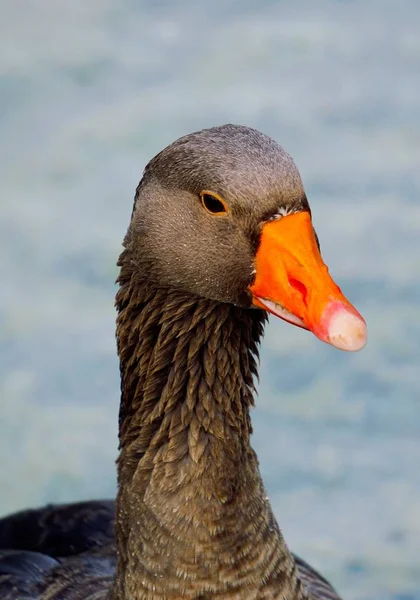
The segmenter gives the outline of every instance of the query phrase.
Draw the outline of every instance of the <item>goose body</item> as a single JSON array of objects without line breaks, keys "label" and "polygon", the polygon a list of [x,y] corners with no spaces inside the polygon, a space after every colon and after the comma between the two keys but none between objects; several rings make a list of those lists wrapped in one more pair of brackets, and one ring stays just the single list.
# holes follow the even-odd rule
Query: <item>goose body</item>
[{"label": "goose body", "polygon": [[273,514],[260,476],[257,458],[250,445],[251,425],[249,411],[252,406],[259,345],[268,311],[316,334],[320,339],[345,350],[358,350],[366,343],[365,323],[330,277],[320,255],[308,204],[298,172],[290,156],[270,138],[250,128],[228,125],[187,135],[161,152],[149,164],[137,189],[132,217],[119,261],[117,339],[121,376],[121,397],[119,423],[118,495],[116,503],[101,501],[51,507],[19,513],[0,520],[0,598],[8,600],[169,600],[191,599],[302,600],[340,599],[326,580],[288,550]]}]

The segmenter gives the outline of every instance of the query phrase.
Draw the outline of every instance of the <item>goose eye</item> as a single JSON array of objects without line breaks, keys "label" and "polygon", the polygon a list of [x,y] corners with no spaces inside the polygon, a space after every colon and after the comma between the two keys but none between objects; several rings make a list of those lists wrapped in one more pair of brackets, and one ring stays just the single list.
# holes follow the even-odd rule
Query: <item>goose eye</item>
[{"label": "goose eye", "polygon": [[206,211],[212,215],[221,216],[226,215],[229,211],[228,205],[217,195],[211,192],[204,191],[200,193],[201,203],[206,210]]}]

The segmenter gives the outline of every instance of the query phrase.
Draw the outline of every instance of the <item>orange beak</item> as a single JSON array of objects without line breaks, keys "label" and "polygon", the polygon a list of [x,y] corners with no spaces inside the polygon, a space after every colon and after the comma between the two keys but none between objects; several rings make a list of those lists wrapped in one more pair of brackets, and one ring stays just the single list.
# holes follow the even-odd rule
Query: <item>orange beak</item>
[{"label": "orange beak", "polygon": [[268,222],[262,227],[261,239],[255,260],[256,274],[255,281],[249,288],[255,306],[265,309],[291,323],[310,330],[320,339],[342,350],[357,351],[366,345],[366,325],[363,318],[345,297],[330,276],[327,267],[321,257],[315,237],[310,214],[304,211]]}]

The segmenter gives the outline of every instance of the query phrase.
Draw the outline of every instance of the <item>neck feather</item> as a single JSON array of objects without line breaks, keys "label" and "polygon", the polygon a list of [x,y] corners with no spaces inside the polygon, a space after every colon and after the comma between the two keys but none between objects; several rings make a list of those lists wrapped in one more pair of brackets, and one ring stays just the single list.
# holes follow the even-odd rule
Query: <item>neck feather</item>
[{"label": "neck feather", "polygon": [[298,600],[304,597],[296,575],[294,562],[285,545],[268,503],[259,472],[257,459],[250,445],[251,428],[249,410],[253,404],[254,378],[257,370],[258,346],[265,320],[264,313],[186,295],[173,290],[157,289],[137,279],[127,255],[123,253],[119,281],[117,335],[122,387],[120,411],[120,456],[118,462],[119,487],[116,526],[118,563],[113,599],[237,598]]}]

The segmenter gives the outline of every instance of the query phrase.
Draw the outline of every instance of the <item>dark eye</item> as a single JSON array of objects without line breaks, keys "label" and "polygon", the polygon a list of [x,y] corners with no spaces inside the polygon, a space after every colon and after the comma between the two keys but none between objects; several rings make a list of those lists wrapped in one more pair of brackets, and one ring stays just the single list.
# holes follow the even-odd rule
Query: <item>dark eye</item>
[{"label": "dark eye", "polygon": [[226,215],[229,211],[228,205],[216,194],[212,192],[203,191],[200,194],[201,201],[203,206],[207,212],[213,215],[220,216]]}]

